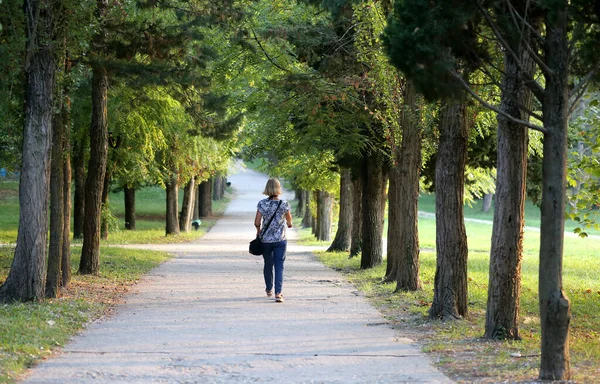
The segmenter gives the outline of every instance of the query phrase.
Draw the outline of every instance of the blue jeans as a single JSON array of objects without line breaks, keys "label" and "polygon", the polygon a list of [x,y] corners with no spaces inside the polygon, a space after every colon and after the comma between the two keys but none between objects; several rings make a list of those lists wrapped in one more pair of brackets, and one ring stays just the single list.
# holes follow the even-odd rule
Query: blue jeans
[{"label": "blue jeans", "polygon": [[287,240],[282,240],[284,241],[273,243],[263,243],[264,277],[267,292],[273,289],[273,268],[275,271],[275,293],[278,294],[282,292],[284,265],[286,254]]}]

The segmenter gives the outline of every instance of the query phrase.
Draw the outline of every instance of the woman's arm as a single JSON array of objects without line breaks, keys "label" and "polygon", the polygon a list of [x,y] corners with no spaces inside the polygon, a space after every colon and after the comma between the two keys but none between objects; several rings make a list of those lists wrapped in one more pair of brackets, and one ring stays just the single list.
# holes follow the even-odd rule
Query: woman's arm
[{"label": "woman's arm", "polygon": [[260,228],[262,219],[262,215],[259,210],[257,210],[254,221],[254,227],[255,225],[257,232],[257,236],[260,232]]},{"label": "woman's arm", "polygon": [[287,226],[288,228],[292,228],[292,219],[291,212],[288,210],[285,215],[286,223],[287,221]]}]

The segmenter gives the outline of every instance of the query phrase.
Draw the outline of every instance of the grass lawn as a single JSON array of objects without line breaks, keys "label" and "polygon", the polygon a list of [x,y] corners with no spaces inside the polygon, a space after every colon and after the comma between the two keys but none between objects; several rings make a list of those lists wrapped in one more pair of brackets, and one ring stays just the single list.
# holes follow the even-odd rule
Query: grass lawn
[{"label": "grass lawn", "polygon": [[[51,355],[55,349],[63,345],[89,322],[105,314],[140,277],[170,257],[167,253],[117,248],[105,245],[133,243],[160,243],[189,241],[201,237],[215,222],[230,200],[230,193],[225,199],[212,203],[215,217],[203,220],[200,229],[187,234],[165,237],[165,192],[159,188],[145,188],[136,195],[137,231],[125,231],[122,219],[124,210],[122,194],[110,194],[112,213],[121,218],[119,229],[111,232],[108,240],[103,240],[101,246],[101,264],[99,276],[82,276],[77,274],[81,249],[74,240],[72,252],[73,279],[68,289],[63,291],[60,298],[37,303],[0,304],[0,383],[15,383],[18,376],[37,361]],[[0,243],[14,243],[17,237],[18,217],[18,184],[14,182],[0,182]],[[7,278],[14,253],[13,246],[0,247],[0,283]]]},{"label": "grass lawn", "polygon": [[[481,340],[484,330],[488,280],[489,254],[492,226],[466,222],[469,247],[468,277],[469,281],[469,318],[463,321],[443,322],[427,320],[427,313],[432,301],[435,269],[435,220],[428,218],[419,218],[420,252],[420,274],[424,289],[416,292],[395,293],[395,284],[381,283],[385,272],[385,264],[370,270],[360,270],[360,258],[349,259],[347,253],[335,253],[317,252],[318,256],[325,264],[346,274],[347,278],[367,295],[372,302],[403,335],[417,340],[442,370],[460,382],[506,382],[529,381],[537,378],[539,365],[540,339],[539,305],[537,297],[538,285],[539,232],[527,231],[524,238],[520,324],[521,341],[492,342]],[[563,281],[565,293],[571,302],[572,311],[570,348],[573,378],[577,383],[597,382],[600,377],[600,287],[598,280],[600,273],[600,242],[596,239],[565,236]],[[315,245],[309,230],[302,230],[301,238]],[[517,358],[510,354],[521,354]]]}]

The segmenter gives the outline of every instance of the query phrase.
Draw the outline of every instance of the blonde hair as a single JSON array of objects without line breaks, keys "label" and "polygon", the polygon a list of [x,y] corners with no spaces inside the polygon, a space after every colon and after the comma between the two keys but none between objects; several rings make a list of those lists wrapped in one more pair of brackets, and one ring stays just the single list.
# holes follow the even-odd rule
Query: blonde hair
[{"label": "blonde hair", "polygon": [[276,178],[270,178],[267,182],[265,188],[263,192],[263,194],[268,196],[270,197],[277,196],[281,195],[281,185],[278,179]]}]

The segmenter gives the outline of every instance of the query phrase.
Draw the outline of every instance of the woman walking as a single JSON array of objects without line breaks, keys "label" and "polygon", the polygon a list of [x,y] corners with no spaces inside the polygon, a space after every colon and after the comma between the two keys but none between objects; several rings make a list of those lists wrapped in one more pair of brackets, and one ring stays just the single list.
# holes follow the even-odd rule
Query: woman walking
[{"label": "woman walking", "polygon": [[[267,182],[263,193],[267,198],[259,201],[257,205],[257,210],[254,222],[257,232],[257,236],[261,237],[263,243],[264,277],[266,288],[266,293],[268,297],[273,296],[273,284],[275,289],[275,298],[276,302],[284,302],[282,291],[284,265],[287,245],[285,224],[287,223],[287,228],[292,228],[292,218],[289,202],[279,199],[281,192],[281,186],[279,180],[275,178],[271,178]],[[267,228],[263,228],[271,220]],[[275,279],[273,282],[273,275],[275,275]]]}]

